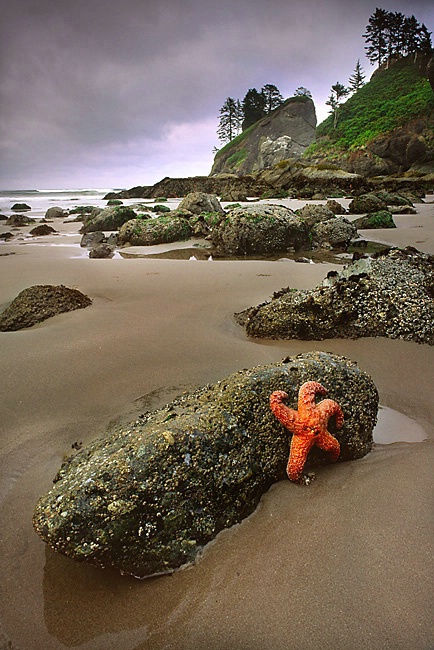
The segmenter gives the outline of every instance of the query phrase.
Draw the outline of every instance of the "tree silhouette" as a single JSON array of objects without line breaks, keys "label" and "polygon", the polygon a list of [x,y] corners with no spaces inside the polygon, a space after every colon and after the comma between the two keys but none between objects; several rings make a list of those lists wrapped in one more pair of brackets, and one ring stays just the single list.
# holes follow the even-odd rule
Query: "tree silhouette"
[{"label": "tree silhouette", "polygon": [[255,88],[248,90],[242,102],[242,111],[243,115],[242,128],[243,131],[264,117],[266,113],[265,110],[265,100],[264,95]]},{"label": "tree silhouette", "polygon": [[312,98],[312,94],[311,91],[304,87],[301,87],[301,86],[297,88],[294,93],[294,96],[298,97],[299,96],[305,97]]},{"label": "tree silhouette", "polygon": [[231,141],[239,134],[241,126],[242,114],[240,102],[230,97],[228,97],[220,110],[219,127],[218,125],[217,133],[219,140],[225,143]]},{"label": "tree silhouette", "polygon": [[365,74],[358,58],[353,74],[349,79],[349,91],[353,93],[357,92],[365,83]]},{"label": "tree silhouette", "polygon": [[337,125],[338,119],[339,109],[342,101],[349,93],[351,91],[339,82],[335,82],[337,83],[331,87],[331,92],[330,96],[326,102],[331,108],[330,112],[333,116],[333,128],[335,129]]},{"label": "tree silhouette", "polygon": [[365,46],[367,57],[372,64],[376,62],[379,66],[383,61],[387,53],[387,32],[389,28],[389,20],[388,16],[389,12],[377,7],[375,12],[369,19],[364,36],[366,41],[369,45]]},{"label": "tree silhouette", "polygon": [[264,97],[265,105],[264,109],[266,114],[269,114],[273,110],[283,103],[283,97],[278,89],[275,85],[271,84],[266,84],[261,88],[261,93]]}]

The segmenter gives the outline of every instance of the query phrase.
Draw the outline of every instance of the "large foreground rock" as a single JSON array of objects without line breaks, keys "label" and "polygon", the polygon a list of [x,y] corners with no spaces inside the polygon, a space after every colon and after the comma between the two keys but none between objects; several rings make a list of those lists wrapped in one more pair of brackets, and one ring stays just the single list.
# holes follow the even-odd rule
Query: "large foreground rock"
[{"label": "large foreground rock", "polygon": [[89,306],[93,302],[90,298],[76,289],[69,288],[62,285],[57,286],[49,285],[35,285],[23,290],[0,316],[0,331],[14,331],[30,327],[49,318],[58,314]]},{"label": "large foreground rock", "polygon": [[[288,405],[296,407],[299,387],[307,380],[320,381],[328,390],[328,396],[340,404],[345,417],[343,428],[336,432],[331,420],[328,427],[339,440],[341,447],[340,461],[360,458],[370,450],[378,403],[378,395],[372,380],[350,360],[321,352],[313,352],[274,364],[238,372],[217,383],[180,398],[166,407],[147,414],[126,426],[118,428],[95,441],[64,462],[54,480],[54,488],[37,503],[33,520],[36,531],[52,548],[70,557],[103,566],[112,565],[127,573],[142,576],[166,573],[195,560],[202,547],[221,530],[238,522],[254,510],[262,494],[275,482],[284,478],[289,451],[289,433],[272,414],[269,405],[270,394],[278,389],[288,392]],[[308,462],[310,466],[331,462],[326,453],[316,448],[309,453]],[[309,489],[294,485],[293,489]]]},{"label": "large foreground rock", "polygon": [[285,252],[289,249],[311,248],[308,229],[303,220],[291,210],[283,206],[257,204],[252,206],[237,207],[228,212],[226,218],[219,221],[212,230],[212,241],[218,252],[227,255],[262,254],[268,254],[278,252]]},{"label": "large foreground rock", "polygon": [[120,229],[118,238],[119,244],[129,244],[135,246],[147,246],[162,243],[167,243],[186,240],[193,234],[193,227],[188,218],[179,215],[178,211],[174,210],[169,214],[153,218],[132,219],[123,224]]},{"label": "large foreground rock", "polygon": [[312,290],[283,289],[275,294],[271,301],[236,314],[237,321],[245,326],[248,336],[277,339],[292,339],[357,338],[367,336],[383,336],[414,341],[434,345],[434,257],[410,248],[404,250],[392,249],[365,259],[360,259],[347,266],[340,272],[331,271],[322,284]]}]

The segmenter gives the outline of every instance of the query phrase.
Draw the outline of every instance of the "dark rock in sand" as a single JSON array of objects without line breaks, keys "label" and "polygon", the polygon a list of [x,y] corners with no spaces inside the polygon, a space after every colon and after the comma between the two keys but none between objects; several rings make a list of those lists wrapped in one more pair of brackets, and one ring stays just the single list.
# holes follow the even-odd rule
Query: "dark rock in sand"
[{"label": "dark rock in sand", "polygon": [[264,254],[286,251],[290,248],[297,250],[304,247],[310,249],[310,243],[308,229],[303,221],[291,210],[285,206],[257,204],[253,206],[238,207],[231,210],[212,230],[212,241],[218,252],[227,255]]},{"label": "dark rock in sand", "polygon": [[328,199],[325,205],[326,209],[327,208],[331,211],[336,215],[343,215],[347,214],[347,210],[337,201],[334,199]]},{"label": "dark rock in sand", "polygon": [[13,233],[9,232],[4,233],[0,234],[0,239],[7,241],[13,238],[14,237]]},{"label": "dark rock in sand", "polygon": [[0,316],[0,331],[14,331],[30,327],[49,318],[58,314],[89,306],[92,302],[89,297],[77,290],[63,286],[43,285],[34,285],[20,292],[10,305]]},{"label": "dark rock in sand", "polygon": [[81,233],[86,233],[98,231],[114,231],[119,229],[126,222],[137,217],[136,212],[131,208],[127,206],[117,206],[113,207],[109,207],[99,211],[93,211],[90,216],[84,216],[82,228],[80,230]]},{"label": "dark rock in sand", "polygon": [[105,243],[102,243],[92,248],[89,252],[89,258],[94,259],[104,259],[113,257],[114,253],[113,248],[109,245]]},{"label": "dark rock in sand", "polygon": [[25,215],[17,214],[12,214],[7,220],[5,224],[5,225],[18,227],[22,227],[28,225],[32,223],[35,223],[35,219],[29,217]]},{"label": "dark rock in sand", "polygon": [[[276,481],[284,479],[291,435],[272,414],[269,404],[270,393],[278,389],[288,392],[287,405],[296,408],[299,387],[307,380],[316,380],[328,388],[328,397],[337,401],[344,412],[344,427],[337,432],[331,419],[328,426],[341,444],[340,461],[361,458],[372,448],[372,428],[376,423],[378,396],[373,380],[348,359],[321,352],[312,352],[274,364],[241,371],[191,394],[184,395],[164,408],[146,414],[125,426],[118,426],[65,461],[54,480],[54,487],[38,501],[32,522],[40,537],[55,550],[69,557],[101,566],[113,566],[127,573],[144,576],[167,573],[195,560],[205,544],[214,538],[218,532],[240,521],[254,510],[262,494]],[[307,468],[331,462],[328,454],[315,447],[309,454]],[[288,492],[288,499],[296,491],[306,488],[294,484]]]},{"label": "dark rock in sand", "polygon": [[359,229],[371,229],[392,228],[396,228],[391,212],[387,210],[381,210],[359,218],[353,221],[353,224]]},{"label": "dark rock in sand", "polygon": [[86,247],[90,248],[102,243],[105,243],[107,240],[104,233],[101,231],[97,231],[84,234],[81,239],[80,244],[81,247]]},{"label": "dark rock in sand", "polygon": [[68,214],[61,207],[57,206],[53,206],[48,209],[45,214],[45,218],[48,219],[63,218]]},{"label": "dark rock in sand", "polygon": [[31,207],[24,203],[15,203],[11,208],[12,210],[21,211],[27,211],[32,209]]},{"label": "dark rock in sand", "polygon": [[249,336],[276,339],[300,339],[351,338],[383,336],[391,338],[397,338],[434,345],[434,257],[409,247],[403,250],[393,249],[376,254],[371,258],[362,258],[343,268],[341,272],[331,271],[322,284],[311,290],[284,289],[275,293],[271,301],[236,314],[236,320],[244,326]]},{"label": "dark rock in sand", "polygon": [[37,226],[31,230],[29,234],[35,237],[40,236],[46,236],[57,232],[55,229],[50,226],[45,224],[40,224],[42,225]]},{"label": "dark rock in sand", "polygon": [[7,221],[8,217],[6,215],[2,214],[0,214],[0,221]]},{"label": "dark rock in sand", "polygon": [[387,209],[393,214],[402,215],[417,214],[417,210],[413,207],[409,205],[405,205],[401,206],[391,206]]},{"label": "dark rock in sand", "polygon": [[109,207],[123,205],[123,201],[119,199],[115,198],[112,198],[107,201],[107,206],[111,206]]}]

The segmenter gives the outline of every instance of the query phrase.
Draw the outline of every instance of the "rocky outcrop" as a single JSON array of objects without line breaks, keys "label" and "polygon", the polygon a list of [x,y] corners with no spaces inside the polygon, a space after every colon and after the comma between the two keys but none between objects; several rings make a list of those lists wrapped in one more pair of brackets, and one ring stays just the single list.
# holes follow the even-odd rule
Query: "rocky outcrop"
[{"label": "rocky outcrop", "polygon": [[222,149],[216,154],[211,174],[232,173],[243,175],[269,168],[281,161],[288,158],[299,158],[315,139],[316,117],[314,104],[311,99],[304,97],[295,97],[289,99],[267,116],[245,131]]},{"label": "rocky outcrop", "polygon": [[434,345],[434,257],[410,248],[403,250],[393,249],[365,259],[360,259],[347,266],[340,272],[330,272],[322,284],[311,291],[284,289],[276,293],[271,301],[236,314],[237,321],[245,327],[249,336],[277,339],[292,339],[357,338],[367,336],[383,336],[408,340]]},{"label": "rocky outcrop", "polygon": [[265,254],[280,252],[285,252],[289,249],[297,250],[301,248],[310,248],[310,243],[308,229],[301,219],[291,210],[283,206],[258,204],[253,206],[237,207],[229,211],[225,217],[212,230],[212,242],[219,254],[230,255]]},{"label": "rocky outcrop", "polygon": [[14,331],[30,327],[51,317],[61,313],[83,308],[92,304],[91,299],[80,291],[63,286],[41,285],[35,285],[24,290],[14,299],[10,305],[0,316],[0,332]]},{"label": "rocky outcrop", "polygon": [[[328,389],[328,397],[338,402],[344,413],[343,427],[337,431],[332,419],[328,426],[340,443],[340,461],[361,458],[372,448],[372,429],[377,421],[378,395],[371,378],[348,359],[321,352],[312,352],[274,364],[241,371],[191,394],[185,394],[164,408],[145,414],[127,426],[115,428],[64,462],[54,480],[54,487],[38,501],[32,522],[39,536],[55,550],[69,557],[101,566],[115,566],[123,572],[141,577],[167,573],[195,560],[205,544],[214,538],[218,532],[240,521],[254,510],[262,494],[275,482],[284,478],[289,449],[289,433],[272,413],[269,404],[270,393],[278,389],[288,393],[287,404],[296,408],[299,387],[307,380],[316,380]],[[309,454],[306,469],[331,462],[328,454],[315,447]],[[292,490],[309,489],[294,485]]]}]

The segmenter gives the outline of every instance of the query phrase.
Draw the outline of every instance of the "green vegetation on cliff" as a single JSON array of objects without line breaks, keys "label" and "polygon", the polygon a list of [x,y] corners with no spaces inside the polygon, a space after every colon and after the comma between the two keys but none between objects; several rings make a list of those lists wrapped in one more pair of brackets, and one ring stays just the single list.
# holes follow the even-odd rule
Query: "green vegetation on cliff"
[{"label": "green vegetation on cliff", "polygon": [[368,83],[362,87],[339,108],[339,119],[335,128],[332,114],[317,127],[317,142],[310,146],[305,155],[333,153],[333,151],[351,150],[362,148],[375,138],[402,126],[416,118],[428,118],[434,115],[434,94],[427,78],[421,74],[418,67],[408,58],[397,61],[387,69],[376,72]]}]

